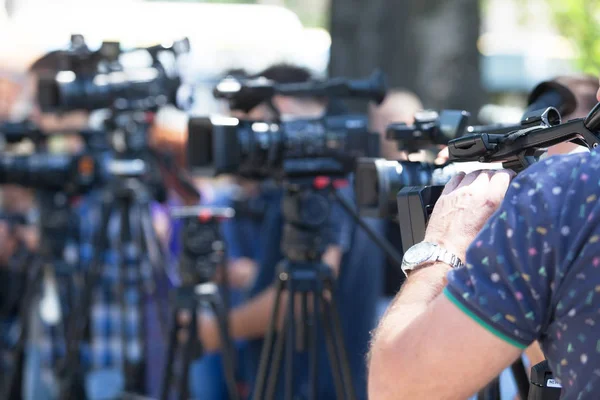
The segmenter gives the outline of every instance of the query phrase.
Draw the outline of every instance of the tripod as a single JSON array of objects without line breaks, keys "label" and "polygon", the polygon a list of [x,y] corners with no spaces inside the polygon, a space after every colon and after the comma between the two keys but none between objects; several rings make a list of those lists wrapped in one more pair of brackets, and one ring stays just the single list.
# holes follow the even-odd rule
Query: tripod
[{"label": "tripod", "polygon": [[[326,191],[314,188],[312,178],[284,182],[283,213],[285,222],[281,246],[286,259],[280,263],[276,280],[276,297],[261,354],[261,357],[253,399],[274,399],[285,344],[285,400],[292,400],[294,393],[294,359],[297,350],[304,352],[308,350],[309,362],[309,399],[314,400],[318,398],[318,345],[320,326],[324,328],[325,340],[337,398],[355,400],[355,395],[341,331],[341,325],[334,293],[334,277],[330,267],[320,261],[324,251],[324,243],[323,230],[328,219],[331,205]],[[282,330],[275,341],[276,324],[279,318],[283,291],[287,291],[288,302]],[[294,300],[300,298],[300,321],[297,327],[297,312]],[[308,308],[312,299],[312,313]]]},{"label": "tripod", "polygon": [[[39,191],[41,217],[40,222],[41,233],[38,255],[31,253],[22,243],[15,258],[16,270],[25,274],[25,282],[23,293],[19,293],[20,298],[17,316],[18,331],[13,351],[15,363],[5,378],[4,394],[3,398],[19,398],[21,378],[24,361],[24,351],[30,328],[30,314],[41,291],[45,271],[52,271],[60,278],[57,282],[68,283],[71,276],[72,268],[66,264],[62,257],[66,244],[65,240],[70,229],[71,213],[68,194],[62,192],[55,192]],[[63,305],[69,306],[69,298]],[[63,330],[66,328],[63,319]]]},{"label": "tripod", "polygon": [[[237,400],[238,396],[235,374],[235,353],[229,337],[227,319],[227,311],[219,293],[217,285],[211,282],[205,282],[192,287],[182,287],[175,290],[174,295],[174,307],[169,338],[169,345],[164,372],[161,399],[168,400],[174,378],[175,358],[176,350],[178,346],[177,333],[180,329],[185,329],[187,336],[187,342],[182,347],[183,356],[179,382],[177,390],[180,399],[189,399],[189,368],[192,360],[203,356],[202,344],[195,338],[196,329],[200,329],[196,313],[199,308],[209,307],[215,316],[219,327],[220,341],[222,345],[223,367],[230,399]],[[191,316],[191,323],[183,327],[177,322],[177,313],[184,310],[188,311]]]},{"label": "tripod", "polygon": [[25,283],[24,292],[19,302],[16,325],[18,323],[19,330],[17,334],[16,342],[11,350],[13,362],[11,367],[4,379],[1,398],[6,399],[17,399],[22,397],[20,384],[22,380],[22,374],[24,362],[25,351],[25,346],[29,331],[29,315],[34,299],[39,292],[42,281],[42,274],[43,270],[41,260],[35,257],[29,252],[20,248],[15,258],[16,269],[25,274]]},{"label": "tripod", "polygon": [[[219,218],[230,218],[233,214],[233,210],[227,208],[223,209],[202,207],[181,207],[172,210],[173,217],[185,218],[183,237],[183,252],[180,264],[180,272],[183,284],[172,293],[173,310],[167,355],[163,378],[161,400],[168,400],[175,373],[175,355],[179,346],[183,354],[177,391],[180,399],[187,399],[189,386],[189,368],[193,359],[202,357],[203,353],[202,345],[196,338],[196,330],[199,326],[196,311],[207,308],[211,310],[217,321],[222,346],[223,368],[230,399],[235,400],[239,399],[235,373],[235,354],[229,334],[228,321],[228,309],[219,292],[218,286],[211,281],[217,268],[224,265],[225,257],[225,244],[221,237],[220,231]],[[182,311],[187,311],[191,316],[190,324],[183,326],[178,322],[177,314]],[[178,332],[183,329],[187,335],[187,343],[178,346]]]},{"label": "tripod", "polygon": [[[124,347],[129,341],[126,330],[125,311],[127,307],[126,291],[133,286],[125,281],[134,280],[137,293],[149,295],[155,290],[152,284],[143,287],[143,274],[139,267],[141,263],[140,254],[148,255],[153,272],[156,273],[164,258],[160,244],[152,227],[150,208],[151,194],[147,186],[133,170],[126,174],[122,168],[120,175],[116,175],[110,185],[103,190],[100,214],[100,228],[95,232],[94,243],[95,253],[90,269],[84,276],[84,281],[78,305],[71,314],[67,333],[67,352],[61,371],[60,400],[75,399],[71,389],[77,386],[81,369],[79,355],[79,349],[90,323],[92,296],[103,276],[104,269],[103,254],[110,246],[109,239],[109,226],[113,210],[117,210],[120,216],[118,248],[119,257],[117,293],[121,308],[121,342]],[[145,370],[143,362],[130,363],[127,357],[124,353],[125,392],[141,392]],[[142,300],[138,298],[137,309],[141,319],[140,326],[146,327],[145,315]],[[136,266],[133,277],[128,275],[124,259]],[[145,349],[144,336],[140,335],[141,349]],[[133,219],[139,222],[137,228],[131,224]],[[160,329],[164,328],[164,322],[160,322]],[[164,320],[159,311],[159,320]]]}]

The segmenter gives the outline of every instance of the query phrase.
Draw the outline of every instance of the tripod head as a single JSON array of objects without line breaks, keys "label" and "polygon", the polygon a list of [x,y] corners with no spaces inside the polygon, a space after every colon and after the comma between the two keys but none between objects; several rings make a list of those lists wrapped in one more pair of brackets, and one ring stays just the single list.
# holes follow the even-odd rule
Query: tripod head
[{"label": "tripod head", "polygon": [[183,220],[184,225],[181,235],[183,249],[179,269],[183,286],[193,286],[214,280],[217,268],[224,263],[226,246],[221,234],[220,223],[225,220],[233,218],[235,214],[233,208],[224,208],[195,206],[197,207],[173,207],[170,213],[173,218]]},{"label": "tripod head", "polygon": [[327,246],[327,235],[331,234],[328,228],[328,222],[331,210],[331,188],[344,186],[345,181],[322,176],[312,178],[290,179],[283,182],[283,188],[282,211],[285,222],[281,244],[282,251],[288,260],[299,262],[319,262]]}]

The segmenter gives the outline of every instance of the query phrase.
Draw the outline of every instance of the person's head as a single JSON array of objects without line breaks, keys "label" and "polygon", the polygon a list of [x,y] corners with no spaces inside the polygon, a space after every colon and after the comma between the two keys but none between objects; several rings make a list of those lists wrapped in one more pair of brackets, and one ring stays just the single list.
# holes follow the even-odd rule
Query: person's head
[{"label": "person's head", "polygon": [[[586,75],[580,75],[578,76],[561,76],[552,80],[568,89],[569,89],[574,96],[576,101],[575,109],[570,113],[561,116],[563,121],[567,121],[573,119],[586,117],[591,110],[597,103],[596,97],[600,88],[599,80],[594,77]],[[572,143],[562,143],[548,149],[548,155],[564,154],[581,148],[582,147]]]},{"label": "person's head", "polygon": [[387,159],[405,159],[406,155],[398,151],[396,141],[386,139],[386,131],[388,126],[393,123],[400,123],[413,124],[415,112],[422,110],[422,104],[416,95],[407,91],[399,90],[391,90],[388,93],[384,102],[378,106],[372,103],[369,108],[369,117],[371,131],[380,134],[381,156]]},{"label": "person's head", "polygon": [[[282,118],[304,118],[319,117],[325,113],[327,105],[327,100],[320,98],[301,98],[277,95],[269,101],[254,103],[250,100],[248,104],[244,104],[243,107],[238,108],[237,111],[245,111],[245,117],[254,120],[272,120],[278,116],[273,108],[279,112]],[[279,84],[300,83],[311,81],[313,78],[310,72],[304,68],[287,64],[278,64],[272,66],[257,74],[249,77],[251,79],[264,78]]]}]

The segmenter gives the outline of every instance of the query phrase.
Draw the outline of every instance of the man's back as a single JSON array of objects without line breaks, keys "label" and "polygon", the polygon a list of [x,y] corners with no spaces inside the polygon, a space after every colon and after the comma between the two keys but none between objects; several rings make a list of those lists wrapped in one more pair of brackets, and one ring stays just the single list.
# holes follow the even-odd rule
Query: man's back
[{"label": "man's back", "polygon": [[600,205],[600,153],[553,157],[534,165],[513,182],[502,206],[481,232],[467,253],[467,267],[450,272],[445,295],[479,323],[506,341],[522,348],[539,339],[552,370],[563,385],[563,399],[596,399],[600,387],[600,330],[596,326],[600,321]]}]

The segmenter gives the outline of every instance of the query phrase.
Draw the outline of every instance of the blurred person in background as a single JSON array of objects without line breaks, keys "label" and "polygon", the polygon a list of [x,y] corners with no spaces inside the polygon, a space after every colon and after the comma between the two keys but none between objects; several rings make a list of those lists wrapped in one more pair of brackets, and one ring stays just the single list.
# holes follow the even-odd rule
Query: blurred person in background
[{"label": "blurred person in background", "polygon": [[[157,393],[160,370],[156,372],[157,367],[162,365],[162,361],[157,359],[150,360],[144,369],[144,358],[148,353],[153,355],[160,354],[162,340],[159,336],[153,301],[136,293],[135,283],[127,287],[126,309],[122,310],[117,281],[119,260],[116,240],[109,239],[110,246],[102,256],[105,263],[103,276],[93,294],[90,319],[89,336],[85,338],[81,348],[82,370],[78,371],[82,378],[82,397],[109,399],[119,397],[125,388],[125,380],[129,381],[128,389],[141,393]],[[58,305],[66,298],[65,289],[52,270],[47,270],[41,294],[31,312],[31,325],[23,389],[24,398],[41,399],[54,399],[58,393],[57,367],[65,354],[63,319],[68,321],[69,315],[62,314],[61,321],[50,321],[40,312],[44,305],[55,304],[54,308],[69,309],[67,304]],[[54,134],[77,131],[88,127],[89,113],[85,111],[76,111],[60,113],[46,113],[41,111],[37,103],[37,77],[56,73],[61,65],[58,52],[50,52],[31,65],[24,88],[9,112],[11,120],[20,120],[28,118],[44,131]],[[94,190],[83,198],[73,210],[74,215],[72,231],[68,238],[64,254],[71,254],[65,261],[75,270],[88,268],[96,250],[93,246],[94,235],[100,225],[100,190]],[[38,207],[33,200],[33,190],[11,187],[3,192],[3,205],[19,205],[19,210],[37,212]],[[76,153],[82,150],[84,143],[77,134],[49,137],[48,151]],[[145,259],[140,266],[134,259],[124,259],[127,269],[143,269],[144,280],[151,279]],[[118,238],[118,216],[113,214],[110,224],[110,238]],[[134,366],[128,371],[122,370],[124,357]],[[39,196],[37,204],[42,205],[47,201]],[[147,348],[142,348],[142,343],[146,343]]]},{"label": "blurred person in background", "polygon": [[[376,320],[376,310],[379,297],[384,258],[382,253],[339,205],[334,202],[328,224],[331,235],[327,237],[329,246],[323,256],[323,261],[333,269],[338,281],[336,291],[345,344],[354,383],[358,398],[366,398],[366,374],[364,360],[371,331]],[[276,276],[276,267],[283,258],[280,248],[283,223],[281,208],[282,189],[261,189],[260,193],[267,204],[259,241],[254,238],[245,238],[254,242],[254,246],[260,246],[259,261],[253,268],[257,270],[247,302],[230,312],[230,332],[235,340],[245,339],[249,340],[246,359],[248,377],[254,378],[258,369],[263,336],[266,332],[276,293],[273,283]],[[300,99],[277,95],[270,101],[283,118],[315,118],[326,114],[344,114],[344,109],[337,101],[314,98]],[[311,75],[307,70],[289,65],[276,65],[257,75],[281,83],[297,83],[311,80]],[[326,398],[336,398],[327,353],[324,346],[325,335],[321,333],[319,343],[319,396]],[[215,323],[209,315],[202,315],[199,334],[205,349],[215,351],[220,345]],[[270,103],[263,101],[244,110],[249,118],[255,120],[272,120],[278,117]],[[299,385],[294,392],[304,398],[308,396],[307,371],[296,368],[296,381]],[[340,191],[342,195],[353,202],[352,184]],[[368,220],[368,224],[380,232],[382,228],[379,221]]]},{"label": "blurred person in background", "polygon": [[[386,139],[387,127],[393,123],[404,123],[409,125],[414,123],[414,114],[423,109],[422,103],[417,96],[410,92],[396,89],[389,91],[383,103],[378,106],[371,102],[369,109],[369,119],[372,131],[380,134],[380,140],[381,157],[389,160],[408,161],[408,154],[398,149],[397,141]],[[382,315],[401,285],[405,278],[401,270],[386,258],[386,262],[383,283],[383,298],[379,305],[378,315]],[[385,235],[387,240],[395,245],[401,253],[401,242],[400,231],[396,222],[392,221],[385,221]]]}]

